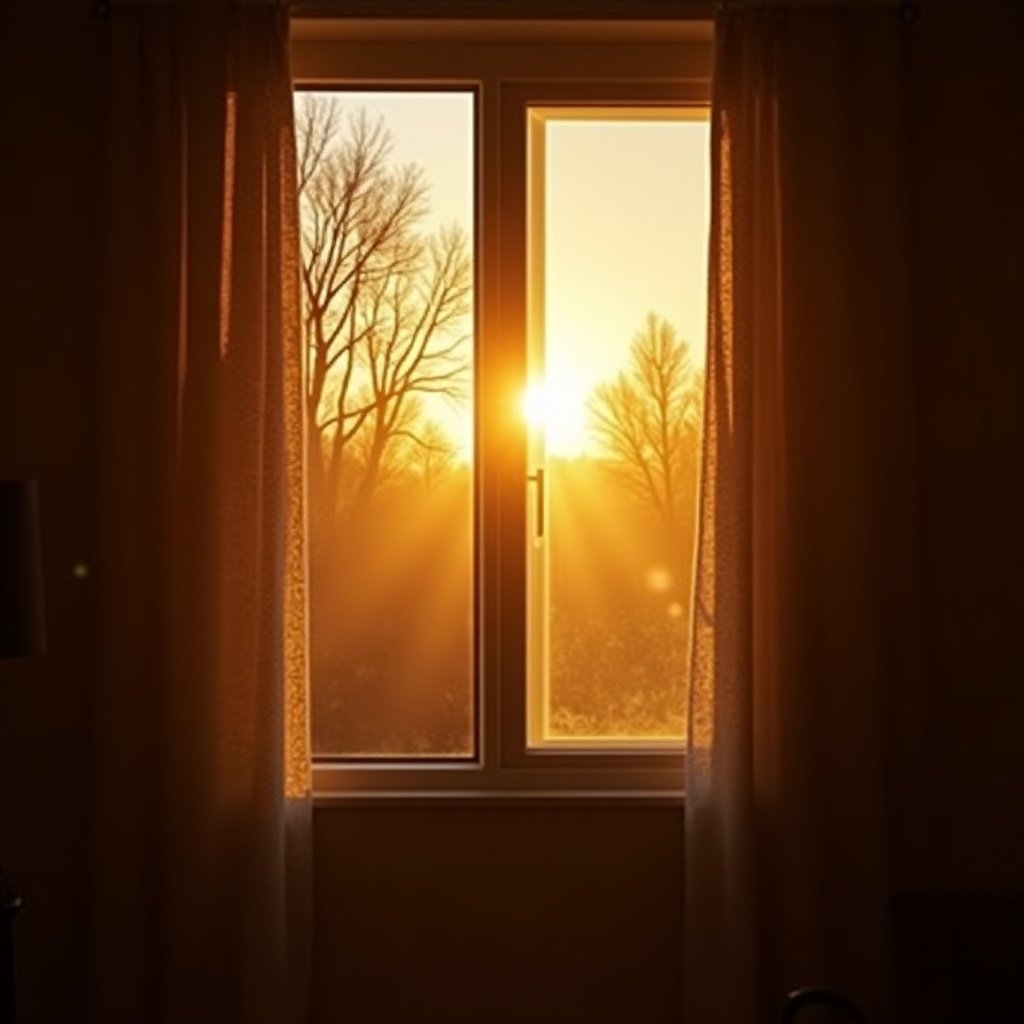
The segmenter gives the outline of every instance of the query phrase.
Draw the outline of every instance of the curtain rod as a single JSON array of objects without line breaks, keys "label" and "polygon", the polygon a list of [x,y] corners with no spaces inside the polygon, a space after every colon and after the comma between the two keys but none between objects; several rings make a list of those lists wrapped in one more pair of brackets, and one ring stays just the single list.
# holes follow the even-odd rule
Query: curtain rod
[{"label": "curtain rod", "polygon": [[[916,20],[920,13],[920,3],[907,0],[290,0],[234,0],[233,6],[283,6],[297,19],[322,18],[434,20],[635,21],[713,18],[719,11],[754,9],[866,9],[893,8],[906,21]],[[94,16],[106,17],[117,7],[174,7],[203,6],[206,0],[88,0]]]},{"label": "curtain rod", "polygon": [[712,17],[718,5],[714,0],[293,0],[290,6],[293,17],[344,17],[356,19],[376,19],[401,18],[413,20],[663,20],[681,17]]},{"label": "curtain rod", "polygon": [[[720,0],[228,0],[227,6],[278,6],[286,8],[295,17],[326,17],[379,20],[393,18],[432,20],[477,19],[502,20],[661,20],[680,16],[693,17],[695,10],[710,14],[720,5]],[[207,7],[211,0],[86,0],[95,14],[106,14],[117,8],[157,7],[170,8]]]},{"label": "curtain rod", "polygon": [[[142,8],[171,9],[175,8],[186,9],[190,8],[203,9],[212,6],[208,0],[89,0],[89,6],[93,14],[98,17],[105,17],[118,9],[137,9]],[[231,0],[226,6],[237,8],[254,7],[265,7],[290,9],[289,0]]]},{"label": "curtain rod", "polygon": [[913,0],[720,0],[715,9],[728,13],[732,11],[753,10],[775,11],[784,15],[790,8],[803,11],[818,10],[854,11],[859,10],[891,10],[897,13],[900,20],[908,24],[918,21],[921,13],[920,3]]},{"label": "curtain rod", "polygon": [[676,18],[710,17],[720,9],[801,8],[899,8],[919,5],[893,0],[292,0],[290,8],[294,17],[338,17],[383,19],[397,17],[409,19],[566,20],[662,20]]},{"label": "curtain rod", "polygon": [[863,9],[867,10],[882,9],[902,10],[907,9],[918,9],[920,4],[904,0],[720,0],[716,7],[721,10],[768,9],[799,9],[803,10],[820,9]]}]

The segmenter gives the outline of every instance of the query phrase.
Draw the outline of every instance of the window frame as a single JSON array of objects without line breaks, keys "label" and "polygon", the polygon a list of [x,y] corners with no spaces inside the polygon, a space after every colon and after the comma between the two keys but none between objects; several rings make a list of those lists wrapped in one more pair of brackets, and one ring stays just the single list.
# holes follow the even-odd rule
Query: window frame
[{"label": "window frame", "polygon": [[476,757],[469,759],[313,760],[313,790],[317,803],[341,799],[485,799],[679,802],[682,798],[683,756],[681,749],[528,747],[526,674],[526,449],[524,432],[508,416],[507,379],[524,379],[527,356],[527,126],[530,106],[709,106],[711,31],[708,21],[597,22],[349,20],[293,20],[293,88],[426,91],[454,89],[474,92],[474,334],[475,416],[474,509],[475,636],[474,671]]}]

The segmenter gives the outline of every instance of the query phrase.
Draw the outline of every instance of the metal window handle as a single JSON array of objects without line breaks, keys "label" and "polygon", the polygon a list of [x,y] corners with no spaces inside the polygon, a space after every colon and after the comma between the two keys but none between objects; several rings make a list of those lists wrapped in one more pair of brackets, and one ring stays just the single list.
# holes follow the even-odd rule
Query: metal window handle
[{"label": "metal window handle", "polygon": [[538,539],[543,539],[544,535],[545,501],[545,472],[543,468],[538,467],[534,473],[526,476],[527,481],[535,484],[535,534]]}]

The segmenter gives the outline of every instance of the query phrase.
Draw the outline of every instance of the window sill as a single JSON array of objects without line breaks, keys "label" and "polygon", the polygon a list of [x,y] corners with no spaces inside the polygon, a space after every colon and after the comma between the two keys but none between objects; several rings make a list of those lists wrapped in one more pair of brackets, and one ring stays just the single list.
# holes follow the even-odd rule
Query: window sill
[{"label": "window sill", "polygon": [[641,791],[590,791],[568,790],[506,791],[467,790],[463,791],[369,791],[315,793],[313,799],[314,810],[398,807],[480,809],[484,808],[547,809],[571,807],[604,808],[683,808],[685,803],[683,790]]},{"label": "window sill", "polygon": [[524,768],[485,769],[470,761],[428,765],[390,764],[370,765],[316,764],[313,769],[315,807],[409,804],[419,806],[564,806],[572,804],[590,806],[682,806],[684,794],[680,784],[683,776],[681,764],[645,769],[574,769],[549,766]]}]

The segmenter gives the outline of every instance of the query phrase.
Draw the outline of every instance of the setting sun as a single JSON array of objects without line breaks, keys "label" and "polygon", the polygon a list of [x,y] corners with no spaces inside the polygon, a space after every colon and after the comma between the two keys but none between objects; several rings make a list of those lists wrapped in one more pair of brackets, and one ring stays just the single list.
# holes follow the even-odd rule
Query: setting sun
[{"label": "setting sun", "polygon": [[584,453],[588,443],[586,424],[586,395],[581,385],[567,374],[553,374],[542,380],[536,380],[528,385],[522,396],[522,414],[530,428],[542,433],[546,451],[551,455],[576,456]]}]

